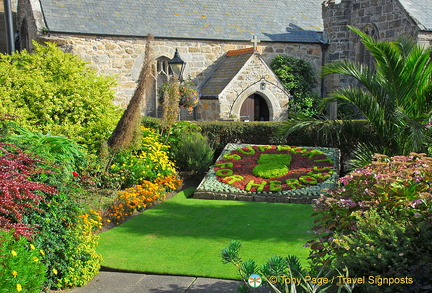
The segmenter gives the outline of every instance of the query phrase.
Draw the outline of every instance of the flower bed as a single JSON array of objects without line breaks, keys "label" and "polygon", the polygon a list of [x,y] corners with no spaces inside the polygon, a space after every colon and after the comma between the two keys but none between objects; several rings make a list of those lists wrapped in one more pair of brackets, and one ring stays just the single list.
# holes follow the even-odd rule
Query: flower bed
[{"label": "flower bed", "polygon": [[338,171],[339,152],[335,149],[308,147],[299,147],[283,145],[262,145],[228,144],[195,193],[193,197],[206,198],[220,198],[250,200],[286,202],[307,202],[316,197],[326,189],[334,186]]}]

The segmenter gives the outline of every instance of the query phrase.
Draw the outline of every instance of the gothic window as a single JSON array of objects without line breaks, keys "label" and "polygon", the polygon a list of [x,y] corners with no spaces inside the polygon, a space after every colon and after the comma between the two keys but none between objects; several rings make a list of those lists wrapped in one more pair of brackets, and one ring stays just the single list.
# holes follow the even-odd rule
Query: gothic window
[{"label": "gothic window", "polygon": [[154,88],[152,100],[153,102],[150,108],[151,108],[151,115],[155,116],[156,117],[161,117],[161,107],[159,101],[158,102],[159,96],[159,90],[161,87],[163,83],[167,82],[172,74],[171,70],[168,63],[169,59],[169,58],[162,56],[156,59],[156,65],[155,67],[156,71],[154,75],[155,79],[155,86]]},{"label": "gothic window", "polygon": [[[370,53],[366,48],[364,44],[360,42],[359,47],[359,60],[361,63],[366,65],[370,67],[373,67],[373,58]],[[376,27],[372,24],[367,24],[369,25],[364,26],[362,30],[363,32],[372,37],[376,37],[378,36],[378,32]]]}]

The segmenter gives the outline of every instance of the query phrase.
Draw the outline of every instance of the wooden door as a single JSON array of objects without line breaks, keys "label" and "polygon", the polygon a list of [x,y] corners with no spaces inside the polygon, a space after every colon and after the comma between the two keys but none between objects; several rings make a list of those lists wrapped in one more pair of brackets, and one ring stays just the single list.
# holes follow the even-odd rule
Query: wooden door
[{"label": "wooden door", "polygon": [[243,103],[240,112],[240,121],[254,121],[255,117],[254,115],[255,113],[255,99],[254,95],[250,95]]}]

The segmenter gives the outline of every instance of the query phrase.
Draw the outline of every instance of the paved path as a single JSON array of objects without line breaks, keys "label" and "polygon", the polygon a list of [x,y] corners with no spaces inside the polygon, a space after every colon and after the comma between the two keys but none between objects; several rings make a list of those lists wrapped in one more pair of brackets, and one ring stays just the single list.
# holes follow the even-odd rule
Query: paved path
[{"label": "paved path", "polygon": [[196,277],[180,276],[151,275],[134,273],[108,272],[102,271],[84,287],[71,289],[70,293],[156,293],[225,293],[236,292],[240,281],[216,279]]}]

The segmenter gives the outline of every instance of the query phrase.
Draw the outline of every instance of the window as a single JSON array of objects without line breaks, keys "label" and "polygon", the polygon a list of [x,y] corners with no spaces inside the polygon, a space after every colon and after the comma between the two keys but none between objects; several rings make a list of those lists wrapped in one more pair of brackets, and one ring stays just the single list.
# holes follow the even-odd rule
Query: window
[{"label": "window", "polygon": [[[373,67],[373,58],[370,53],[362,42],[360,42],[359,47],[359,60],[361,63],[370,67]],[[372,24],[367,24],[367,25],[363,27],[362,31],[368,35],[374,38],[378,36],[378,31],[376,27]]]}]

